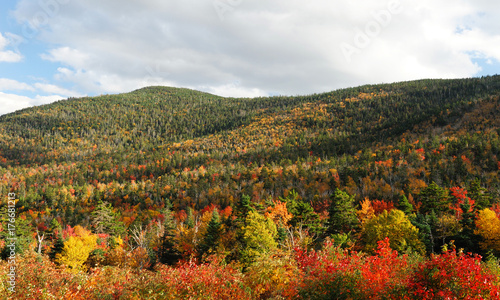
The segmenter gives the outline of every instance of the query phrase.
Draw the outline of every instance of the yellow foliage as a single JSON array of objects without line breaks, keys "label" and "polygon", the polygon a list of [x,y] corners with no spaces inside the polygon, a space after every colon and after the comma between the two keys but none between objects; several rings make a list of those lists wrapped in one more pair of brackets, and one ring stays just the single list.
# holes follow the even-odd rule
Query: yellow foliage
[{"label": "yellow foliage", "polygon": [[375,216],[375,212],[371,204],[371,202],[368,198],[367,196],[362,203],[361,201],[361,209],[357,211],[357,214],[358,218],[362,224]]},{"label": "yellow foliage", "polygon": [[73,272],[77,272],[84,269],[84,264],[87,260],[91,252],[96,248],[97,244],[97,236],[93,234],[89,231],[80,226],[76,226],[74,229],[76,235],[71,237],[64,243],[64,247],[61,253],[56,256],[57,262],[61,264],[69,267]]},{"label": "yellow foliage", "polygon": [[488,208],[487,208],[480,211],[476,224],[477,229],[473,232],[483,237],[484,241],[479,243],[483,249],[493,249],[500,252],[500,220],[494,211]]}]

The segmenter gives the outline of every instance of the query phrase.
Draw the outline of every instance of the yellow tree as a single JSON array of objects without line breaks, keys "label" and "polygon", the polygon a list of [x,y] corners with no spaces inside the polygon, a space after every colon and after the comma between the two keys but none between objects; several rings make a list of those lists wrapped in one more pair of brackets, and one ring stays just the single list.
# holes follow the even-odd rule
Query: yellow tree
[{"label": "yellow tree", "polygon": [[362,225],[362,237],[365,243],[365,249],[368,251],[374,251],[377,247],[377,242],[383,240],[387,237],[389,238],[391,248],[401,252],[409,250],[424,254],[424,245],[419,239],[418,230],[410,221],[406,215],[401,210],[394,209],[389,212],[385,210],[380,214],[370,219],[363,224]]},{"label": "yellow tree", "polygon": [[56,260],[59,264],[67,266],[74,272],[77,272],[85,269],[84,264],[87,260],[91,252],[96,248],[97,244],[97,235],[92,234],[91,232],[78,225],[74,227],[75,236],[70,236],[66,242],[64,242],[64,246],[62,252],[56,255]]},{"label": "yellow tree", "polygon": [[362,224],[369,220],[375,216],[375,212],[372,205],[370,200],[366,196],[365,198],[361,203],[361,209],[356,212],[359,220],[361,224]]},{"label": "yellow tree", "polygon": [[478,217],[476,221],[476,229],[474,233],[481,236],[483,238],[483,242],[480,242],[481,247],[484,249],[492,249],[496,251],[500,251],[500,220],[494,211],[488,208],[487,208],[480,211]]}]

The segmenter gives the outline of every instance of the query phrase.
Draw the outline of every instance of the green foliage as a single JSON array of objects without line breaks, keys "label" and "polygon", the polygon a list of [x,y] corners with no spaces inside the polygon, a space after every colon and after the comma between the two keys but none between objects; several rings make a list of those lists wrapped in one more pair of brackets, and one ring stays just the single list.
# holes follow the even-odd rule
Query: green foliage
[{"label": "green foliage", "polygon": [[243,238],[245,242],[245,247],[242,251],[241,256],[241,261],[248,265],[252,263],[259,255],[265,254],[277,248],[278,245],[275,239],[277,235],[277,230],[276,226],[272,220],[258,213],[259,212],[249,211],[246,221],[246,225],[243,229]]},{"label": "green foliage", "polygon": [[31,230],[32,228],[27,220],[26,220],[17,216],[10,218],[8,208],[6,205],[1,208],[0,213],[0,223],[3,227],[3,231],[0,231],[0,239],[5,243],[0,253],[0,258],[4,260],[10,257],[14,257],[24,253],[28,248],[30,244],[33,240],[31,236]]},{"label": "green foliage", "polygon": [[429,186],[423,189],[420,193],[418,198],[422,205],[419,211],[424,214],[431,213],[429,212],[434,211],[437,213],[441,213],[449,211],[450,199],[449,194],[447,189],[439,187],[434,181]]},{"label": "green foliage", "polygon": [[57,255],[61,253],[63,251],[64,247],[64,241],[61,233],[59,232],[59,233],[56,237],[50,252],[49,253],[49,258],[53,261],[55,261]]},{"label": "green foliage", "polygon": [[208,224],[207,231],[200,244],[198,245],[199,249],[199,254],[202,255],[216,250],[221,233],[221,224],[219,214],[217,209],[215,209],[212,214],[210,221]]},{"label": "green foliage", "polygon": [[439,249],[439,246],[437,237],[437,233],[436,231],[438,222],[438,218],[433,210],[430,214],[423,214],[417,213],[415,217],[411,219],[412,224],[419,229],[420,238],[425,245],[427,253],[435,253],[435,250]]},{"label": "green foliage", "polygon": [[338,189],[337,188],[331,198],[331,203],[329,207],[329,229],[331,233],[346,233],[356,228],[358,224],[355,205],[354,203],[355,201],[354,197]]},{"label": "green foliage", "polygon": [[126,230],[124,225],[119,219],[119,215],[114,212],[111,204],[107,202],[99,201],[97,207],[92,211],[91,218],[91,223],[93,227],[94,232],[99,234],[104,233],[114,236],[123,236]]},{"label": "green foliage", "polygon": [[408,200],[407,198],[404,194],[400,196],[397,206],[397,208],[404,212],[407,216],[408,215],[412,214],[413,210],[413,206]]},{"label": "green foliage", "polygon": [[280,200],[286,202],[287,211],[293,215],[289,223],[292,227],[302,226],[308,229],[314,233],[320,233],[323,229],[318,215],[310,204],[306,202],[302,201],[298,199],[298,194],[293,190],[288,197],[284,198],[280,198]]},{"label": "green foliage", "polygon": [[475,209],[477,210],[481,210],[490,207],[491,203],[491,195],[489,194],[487,189],[482,187],[481,184],[480,180],[477,178],[471,182],[469,187],[468,190],[468,196],[469,198],[474,200],[475,202]]},{"label": "green foliage", "polygon": [[157,255],[158,261],[163,264],[170,265],[175,265],[182,256],[176,248],[175,239],[175,233],[176,227],[173,216],[172,212],[168,209],[164,210],[163,230],[163,234],[160,238],[160,244],[159,249]]}]

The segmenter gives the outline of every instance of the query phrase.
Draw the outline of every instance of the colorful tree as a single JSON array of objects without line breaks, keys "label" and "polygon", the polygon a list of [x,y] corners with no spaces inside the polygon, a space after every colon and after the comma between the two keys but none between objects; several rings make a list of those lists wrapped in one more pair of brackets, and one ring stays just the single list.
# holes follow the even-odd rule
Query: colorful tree
[{"label": "colorful tree", "polygon": [[93,234],[89,231],[80,226],[76,226],[74,229],[75,233],[75,236],[70,236],[67,241],[64,242],[64,246],[62,252],[56,255],[56,259],[59,264],[64,265],[68,267],[74,272],[84,270],[84,264],[87,260],[91,252],[96,248],[97,244],[97,235]]},{"label": "colorful tree", "polygon": [[413,225],[402,211],[394,209],[389,212],[385,211],[364,223],[362,227],[362,239],[365,244],[365,249],[370,252],[375,250],[379,241],[389,238],[391,244],[391,248],[397,250],[398,252],[413,251],[420,253],[424,253],[424,246],[419,238],[418,229]]},{"label": "colorful tree", "polygon": [[263,216],[257,212],[250,211],[246,219],[246,223],[247,225],[242,228],[243,232],[243,236],[245,243],[245,247],[242,251],[241,256],[242,261],[248,265],[253,262],[255,258],[262,254],[268,253],[277,248],[277,242],[274,240],[277,235],[277,230],[276,226],[272,220]]},{"label": "colorful tree", "polygon": [[476,221],[476,229],[474,233],[482,237],[483,241],[480,242],[481,248],[486,249],[492,249],[500,253],[500,220],[493,210],[487,208],[480,211],[478,217]]}]

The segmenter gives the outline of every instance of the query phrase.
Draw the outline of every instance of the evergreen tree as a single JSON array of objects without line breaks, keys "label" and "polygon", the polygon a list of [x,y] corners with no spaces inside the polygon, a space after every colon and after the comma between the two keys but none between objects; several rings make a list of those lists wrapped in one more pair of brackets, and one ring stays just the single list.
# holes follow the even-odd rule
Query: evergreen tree
[{"label": "evergreen tree", "polygon": [[221,234],[221,224],[219,214],[217,209],[215,209],[212,214],[212,218],[208,224],[207,231],[203,239],[199,245],[199,252],[200,256],[206,253],[210,253],[211,251],[215,251]]},{"label": "evergreen tree", "polygon": [[419,230],[420,239],[422,240],[426,247],[428,253],[434,253],[436,248],[437,236],[436,231],[435,233],[436,226],[438,219],[433,210],[430,214],[425,214],[417,213],[415,217],[411,218],[410,217],[411,221]]},{"label": "evergreen tree", "polygon": [[249,213],[249,212],[254,211],[253,207],[251,205],[251,200],[250,196],[246,195],[242,195],[236,207],[236,215],[237,217],[236,222],[240,224],[244,224]]},{"label": "evergreen tree", "polygon": [[104,202],[100,200],[97,206],[91,214],[91,222],[93,226],[94,232],[98,234],[105,233],[114,236],[123,235],[125,232],[125,225],[119,221],[119,216],[113,210],[110,203]]},{"label": "evergreen tree", "polygon": [[474,212],[470,212],[471,206],[467,198],[460,206],[463,212],[460,222],[462,229],[456,236],[456,245],[459,249],[463,248],[465,252],[469,252],[480,253],[479,241],[480,243],[480,237],[474,233],[476,216]]},{"label": "evergreen tree", "polygon": [[172,265],[178,262],[181,257],[181,255],[175,246],[175,230],[176,228],[172,212],[167,208],[164,213],[164,221],[163,226],[164,232],[160,239],[160,245],[157,256],[159,262],[163,264]]},{"label": "evergreen tree", "polygon": [[491,203],[491,195],[489,195],[487,189],[483,188],[480,182],[477,178],[471,182],[469,187],[468,190],[468,195],[471,199],[475,200],[475,210],[481,210],[490,207]]},{"label": "evergreen tree", "polygon": [[354,197],[338,189],[336,189],[334,193],[331,197],[331,203],[329,209],[329,232],[333,234],[340,233],[345,233],[355,229],[358,223],[354,201],[355,201]]},{"label": "evergreen tree", "polygon": [[413,211],[413,207],[411,203],[410,204],[406,196],[403,193],[400,198],[398,203],[397,208],[404,212],[407,216],[411,215]]},{"label": "evergreen tree", "polygon": [[59,232],[57,237],[54,243],[50,252],[49,253],[49,258],[54,261],[55,261],[56,257],[56,255],[62,252],[64,247],[64,241],[61,232]]},{"label": "evergreen tree", "polygon": [[419,195],[419,199],[422,204],[419,211],[423,214],[427,214],[433,211],[439,214],[449,211],[450,199],[448,189],[442,188],[438,186],[435,182],[433,182],[421,191]]},{"label": "evergreen tree", "polygon": [[320,218],[313,208],[309,203],[302,201],[298,200],[298,194],[294,191],[292,191],[290,196],[286,198],[279,199],[286,202],[288,212],[292,214],[292,218],[290,219],[289,224],[294,227],[301,225],[315,233],[320,233],[322,230]]},{"label": "evergreen tree", "polygon": [[[12,250],[13,250],[15,254],[21,254],[28,250],[29,245],[32,241],[31,232],[31,226],[27,220],[21,218],[16,216],[12,218],[9,211],[7,206],[4,206],[0,211],[0,222],[4,227],[3,231],[0,232],[0,238],[6,243],[0,254],[1,259],[6,259],[11,256]],[[8,227],[9,224],[15,226],[13,227]],[[13,218],[14,222],[10,222]]]}]

